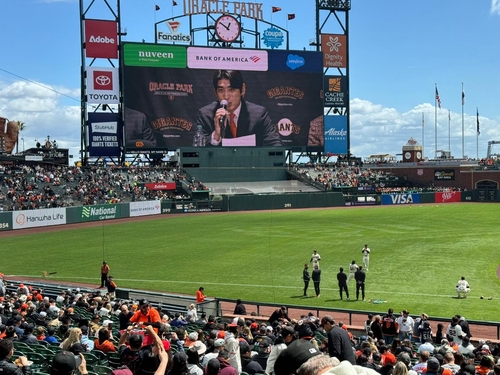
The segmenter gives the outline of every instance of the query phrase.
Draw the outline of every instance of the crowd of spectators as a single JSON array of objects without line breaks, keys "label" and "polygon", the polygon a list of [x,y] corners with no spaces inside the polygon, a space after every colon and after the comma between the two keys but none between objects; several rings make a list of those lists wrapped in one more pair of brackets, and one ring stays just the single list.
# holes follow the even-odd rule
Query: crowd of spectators
[{"label": "crowd of spectators", "polygon": [[186,199],[190,197],[181,191],[150,190],[145,187],[145,183],[166,182],[175,182],[185,180],[185,176],[174,169],[167,169],[139,167],[122,168],[54,166],[0,165],[0,208],[7,211],[75,206],[150,200],[181,199]]},{"label": "crowd of spectators", "polygon": [[[87,374],[85,358],[91,353],[106,361],[110,374],[115,375],[113,368],[126,371],[120,375],[165,374],[171,375],[236,374],[314,375],[318,374],[415,375],[498,375],[500,370],[500,344],[479,340],[476,346],[471,344],[471,334],[468,321],[456,314],[445,328],[443,324],[437,324],[435,336],[426,313],[412,318],[406,310],[396,315],[391,308],[384,316],[368,315],[363,336],[355,337],[342,322],[337,322],[330,314],[320,317],[313,314],[291,317],[287,308],[283,306],[274,311],[266,322],[260,323],[248,316],[225,322],[219,318],[202,313],[194,303],[187,306],[186,314],[168,312],[154,307],[146,300],[121,300],[99,289],[87,293],[71,287],[57,295],[46,296],[44,289],[36,290],[28,285],[20,284],[16,291],[7,292],[0,277],[0,373],[31,375],[31,365],[28,361],[31,353],[45,353],[46,362],[44,369],[52,374],[70,375],[78,368],[82,375]],[[75,362],[63,357],[65,352],[70,353]],[[245,307],[239,300],[234,311]],[[65,372],[61,372],[61,364],[66,364]],[[46,367],[52,362],[52,369]]]}]

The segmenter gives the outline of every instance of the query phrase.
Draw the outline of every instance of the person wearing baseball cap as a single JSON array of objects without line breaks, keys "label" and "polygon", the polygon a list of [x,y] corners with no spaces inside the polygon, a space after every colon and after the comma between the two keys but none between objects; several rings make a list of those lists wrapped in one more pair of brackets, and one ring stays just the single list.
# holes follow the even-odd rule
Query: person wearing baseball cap
[{"label": "person wearing baseball cap", "polygon": [[[145,299],[141,299],[138,304],[139,308],[130,319],[130,322],[136,324],[140,326],[146,326],[151,325],[154,329],[155,333],[158,334],[159,329],[161,326],[161,318],[159,312],[155,308],[151,307],[149,301]],[[148,345],[154,342],[152,339],[153,338],[145,336],[145,340],[144,345]]]},{"label": "person wearing baseball cap", "polygon": [[214,341],[213,346],[213,352],[207,353],[205,355],[202,360],[201,365],[205,368],[208,363],[211,359],[217,358],[220,351],[224,349],[225,341],[224,339],[220,338],[219,338]]},{"label": "person wearing baseball cap", "polygon": [[81,375],[87,375],[88,373],[86,366],[86,361],[82,354],[76,356],[72,353],[68,351],[61,351],[56,354],[53,359],[50,371],[50,375],[72,375],[78,369]]}]

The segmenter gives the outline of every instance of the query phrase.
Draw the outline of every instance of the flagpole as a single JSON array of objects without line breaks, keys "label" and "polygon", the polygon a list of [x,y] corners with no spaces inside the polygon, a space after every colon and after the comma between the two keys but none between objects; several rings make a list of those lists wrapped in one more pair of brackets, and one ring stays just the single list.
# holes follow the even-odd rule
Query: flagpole
[{"label": "flagpole", "polygon": [[450,153],[451,156],[451,118],[450,109],[448,112],[448,125],[449,135],[448,150]]},{"label": "flagpole", "polygon": [[466,158],[465,157],[464,144],[464,108],[465,98],[463,82],[462,83],[462,159]]},{"label": "flagpole", "polygon": [[478,157],[478,144],[479,130],[479,120],[478,107],[476,107],[476,111],[477,117],[476,119],[477,123],[476,140],[476,159],[480,159]]},{"label": "flagpole", "polygon": [[[435,157],[433,158],[437,159],[437,95],[435,95]],[[435,82],[435,91],[437,94],[437,85]]]},{"label": "flagpole", "polygon": [[425,141],[424,133],[425,117],[424,112],[422,112],[422,159],[424,159],[424,153],[425,149],[424,145]]}]

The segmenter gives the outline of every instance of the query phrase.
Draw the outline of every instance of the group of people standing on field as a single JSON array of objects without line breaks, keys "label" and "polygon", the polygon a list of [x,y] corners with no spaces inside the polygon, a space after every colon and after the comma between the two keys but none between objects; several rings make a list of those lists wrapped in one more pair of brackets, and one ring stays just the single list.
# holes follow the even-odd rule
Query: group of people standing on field
[{"label": "group of people standing on field", "polygon": [[[349,274],[344,273],[344,269],[341,267],[337,276],[340,298],[342,301],[344,291],[347,299],[350,300],[348,288],[349,283],[353,278],[356,282],[356,300],[358,300],[360,292],[363,301],[365,301],[365,283],[366,275],[365,270],[368,271],[369,263],[369,256],[371,251],[367,244],[365,244],[362,250],[362,259],[363,265],[357,265],[354,259],[349,266]],[[320,297],[320,292],[321,270],[319,265],[321,258],[316,249],[311,256],[310,262],[304,264],[304,267],[302,277],[304,284],[303,297],[308,297],[307,292],[309,286],[309,282],[313,280],[316,297]],[[311,274],[309,272],[309,264],[312,263],[313,270]]]}]

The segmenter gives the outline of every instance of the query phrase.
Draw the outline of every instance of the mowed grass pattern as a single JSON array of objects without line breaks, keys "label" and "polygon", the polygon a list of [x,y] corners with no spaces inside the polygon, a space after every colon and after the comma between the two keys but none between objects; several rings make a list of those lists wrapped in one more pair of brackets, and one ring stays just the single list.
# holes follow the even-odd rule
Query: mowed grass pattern
[{"label": "mowed grass pattern", "polygon": [[[293,305],[338,307],[357,310],[384,311],[391,306],[397,311],[408,309],[413,314],[424,312],[434,316],[447,317],[459,313],[470,319],[495,321],[500,300],[499,283],[496,272],[500,256],[498,231],[500,216],[499,206],[494,204],[464,203],[443,205],[409,205],[360,208],[252,212],[221,214],[195,214],[166,216],[159,219],[119,224],[104,222],[95,227],[56,231],[42,234],[23,234],[13,237],[0,237],[1,272],[14,275],[41,276],[43,271],[58,272],[51,279],[91,283],[99,283],[99,268],[103,258],[108,262],[119,287],[125,287],[191,294],[202,284],[207,295]],[[366,284],[367,299],[388,301],[384,304],[339,300],[336,277],[339,267],[347,269],[352,259],[361,265],[361,249],[366,242],[372,250]],[[302,298],[302,271],[304,263],[309,262],[313,249],[317,249],[322,258],[321,298]],[[455,299],[454,285],[463,274],[473,289],[468,299]],[[355,296],[355,285],[353,281],[349,286],[351,297]],[[315,294],[311,283],[309,295]],[[492,300],[479,298],[493,296]]]}]

